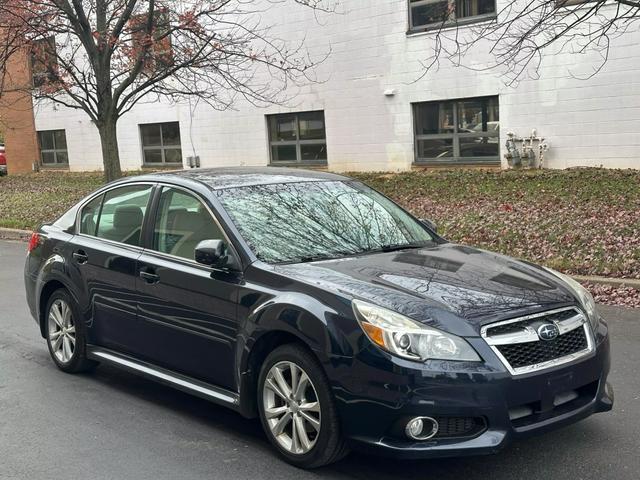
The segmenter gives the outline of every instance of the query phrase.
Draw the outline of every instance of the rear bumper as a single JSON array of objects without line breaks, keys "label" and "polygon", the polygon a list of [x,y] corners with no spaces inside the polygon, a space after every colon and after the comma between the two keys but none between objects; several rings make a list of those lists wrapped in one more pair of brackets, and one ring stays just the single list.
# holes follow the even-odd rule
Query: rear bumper
[{"label": "rear bumper", "polygon": [[30,270],[30,259],[28,255],[25,261],[24,281],[26,296],[27,304],[29,308],[31,315],[36,322],[39,323],[39,319],[37,303],[37,283],[38,277],[32,274]]},{"label": "rear bumper", "polygon": [[[334,388],[344,433],[353,449],[400,458],[427,458],[489,454],[497,452],[516,439],[547,432],[576,422],[595,413],[611,410],[614,400],[613,389],[607,382],[610,359],[609,343],[605,323],[598,332],[595,352],[572,363],[518,377],[511,376],[497,360],[489,357],[489,352],[482,352],[487,363],[477,366],[441,362],[419,370],[406,368],[411,364],[387,357],[394,367],[379,369],[382,365],[378,360],[376,367],[371,367],[369,359],[355,360],[359,364],[351,367],[362,373],[341,381]],[[408,440],[402,427],[414,416],[427,416],[446,419],[452,417],[482,419],[483,426],[477,430],[457,436],[439,437],[419,442]],[[573,400],[554,405],[569,392],[575,392]],[[514,411],[525,408],[531,413],[520,418],[515,418]]]}]

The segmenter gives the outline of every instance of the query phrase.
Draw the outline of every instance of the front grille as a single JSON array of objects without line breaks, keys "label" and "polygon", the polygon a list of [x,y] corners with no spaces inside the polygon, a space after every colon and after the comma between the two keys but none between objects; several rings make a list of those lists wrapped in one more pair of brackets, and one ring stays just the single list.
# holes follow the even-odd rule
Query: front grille
[{"label": "front grille", "polygon": [[486,428],[486,423],[482,417],[435,417],[439,427],[438,431],[434,438],[450,438],[471,437],[483,432]]},{"label": "front grille", "polygon": [[539,341],[507,345],[502,345],[497,347],[500,352],[513,368],[518,368],[538,364],[579,352],[587,348],[588,344],[584,328],[577,328],[562,335],[551,341]]},{"label": "front grille", "polygon": [[[573,360],[589,353],[593,348],[587,319],[581,311],[573,306],[482,326],[481,335],[494,351],[512,374],[516,375],[546,368]],[[546,332],[549,328],[555,328],[558,335],[555,339],[549,340],[540,338],[538,331]]]},{"label": "front grille", "polygon": [[569,309],[558,312],[535,317],[529,319],[493,326],[489,326],[486,333],[491,336],[501,335],[515,333],[523,330],[528,327],[532,327],[544,320],[546,322],[562,322],[575,316],[577,311],[573,309]]}]

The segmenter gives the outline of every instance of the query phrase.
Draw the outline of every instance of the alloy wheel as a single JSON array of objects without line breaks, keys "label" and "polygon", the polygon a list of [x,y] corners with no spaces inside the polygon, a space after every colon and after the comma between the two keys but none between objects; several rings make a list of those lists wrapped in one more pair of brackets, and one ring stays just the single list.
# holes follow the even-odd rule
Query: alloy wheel
[{"label": "alloy wheel", "polygon": [[65,364],[71,361],[75,350],[76,342],[76,333],[71,308],[63,299],[58,299],[53,302],[49,311],[48,322],[48,340],[52,351],[58,361]]},{"label": "alloy wheel", "polygon": [[321,408],[316,390],[311,380],[307,374],[301,367],[290,361],[283,361],[274,365],[267,374],[264,382],[263,393],[263,403],[266,422],[272,434],[280,446],[291,454],[302,455],[308,453],[315,445],[319,436],[321,424]]}]

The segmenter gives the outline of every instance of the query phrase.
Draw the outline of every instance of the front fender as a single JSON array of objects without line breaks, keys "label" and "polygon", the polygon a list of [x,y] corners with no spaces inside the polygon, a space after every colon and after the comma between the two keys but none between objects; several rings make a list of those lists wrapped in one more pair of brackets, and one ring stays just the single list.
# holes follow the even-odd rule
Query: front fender
[{"label": "front fender", "polygon": [[[350,303],[335,301],[331,304],[313,296],[298,292],[271,292],[271,294],[258,295],[254,293],[247,296],[252,303],[245,316],[241,314],[236,355],[238,379],[241,396],[241,412],[248,417],[255,416],[256,411],[255,398],[257,380],[262,363],[257,360],[264,360],[271,350],[286,341],[295,340],[309,348],[323,366],[326,373],[330,377],[332,359],[353,356],[353,350],[344,332],[344,326],[356,321],[348,317],[350,310]],[[247,303],[247,298],[241,299],[240,304]]]},{"label": "front fender", "polygon": [[344,337],[341,329],[336,328],[339,322],[347,322],[352,320],[345,318],[344,309],[338,308],[334,305],[329,305],[316,298],[300,293],[287,292],[281,295],[266,299],[254,307],[240,325],[239,362],[242,372],[246,369],[249,356],[254,345],[265,335],[280,332],[294,336],[316,354],[323,364],[333,356],[353,356],[352,348]]}]

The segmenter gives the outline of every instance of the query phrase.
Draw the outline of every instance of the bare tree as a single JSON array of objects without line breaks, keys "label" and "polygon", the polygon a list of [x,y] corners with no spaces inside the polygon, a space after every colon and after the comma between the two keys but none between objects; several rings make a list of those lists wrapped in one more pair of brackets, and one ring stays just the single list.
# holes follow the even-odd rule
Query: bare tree
[{"label": "bare tree", "polygon": [[260,106],[287,101],[287,87],[313,81],[312,69],[325,58],[312,58],[301,42],[293,45],[272,35],[272,28],[261,23],[261,14],[276,3],[290,2],[294,7],[330,12],[336,0],[0,0],[0,74],[4,71],[10,57],[26,45],[31,49],[34,84],[23,86],[38,99],[45,99],[65,107],[83,110],[96,125],[100,136],[106,180],[121,177],[116,126],[119,119],[141,101],[153,101],[164,97],[176,102],[189,97],[197,97],[217,109],[229,109],[239,98]]},{"label": "bare tree", "polygon": [[[442,3],[448,6],[431,13],[432,18],[436,20],[433,47],[424,64],[424,74],[438,67],[443,60],[450,62],[455,65],[477,70],[499,69],[507,83],[513,83],[525,77],[536,77],[544,54],[574,53],[594,53],[598,59],[592,70],[586,73],[582,78],[588,78],[598,73],[607,61],[612,40],[628,32],[637,30],[640,19],[640,0],[510,0],[506,2],[497,2],[498,8],[495,18],[473,25],[461,26],[456,19],[456,13],[461,1],[446,0]],[[488,61],[480,66],[468,60],[483,54],[488,54]]]}]

